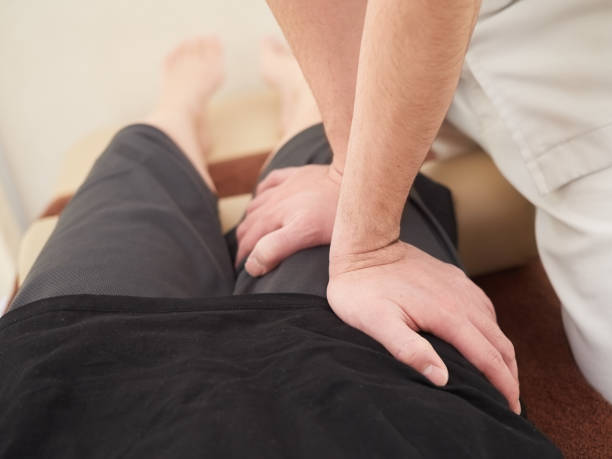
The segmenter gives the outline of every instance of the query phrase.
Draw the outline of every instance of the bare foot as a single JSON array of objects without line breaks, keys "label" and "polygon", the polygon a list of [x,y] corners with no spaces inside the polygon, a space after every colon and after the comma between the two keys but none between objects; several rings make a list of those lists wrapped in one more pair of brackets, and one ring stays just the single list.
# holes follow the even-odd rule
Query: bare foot
[{"label": "bare foot", "polygon": [[279,92],[281,103],[281,129],[283,137],[291,136],[310,125],[320,122],[321,118],[315,100],[296,60],[287,46],[276,38],[270,37],[263,40],[261,45],[260,66],[261,75],[266,82]]},{"label": "bare foot", "polygon": [[224,75],[222,48],[217,37],[199,37],[184,41],[173,50],[165,59],[162,89],[158,104],[147,120],[167,133],[181,148],[213,190],[214,186],[207,170],[206,155],[210,148],[210,140],[206,117],[206,110],[209,100],[222,83]]},{"label": "bare foot", "polygon": [[224,79],[224,71],[222,47],[217,37],[198,37],[184,41],[166,56],[164,66],[163,87],[160,99],[160,106],[182,110],[189,112],[197,122],[204,152],[207,153],[210,148],[210,139],[207,127],[206,108],[211,97],[221,85]]}]

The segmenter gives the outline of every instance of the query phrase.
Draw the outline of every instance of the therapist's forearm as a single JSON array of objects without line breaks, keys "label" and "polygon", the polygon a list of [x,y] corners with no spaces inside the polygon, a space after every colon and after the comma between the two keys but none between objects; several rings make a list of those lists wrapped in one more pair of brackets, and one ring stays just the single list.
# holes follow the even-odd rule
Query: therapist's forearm
[{"label": "therapist's forearm", "polygon": [[413,181],[450,105],[479,8],[479,2],[475,0],[437,0],[433,2],[422,0],[369,0],[367,9],[359,59],[354,110],[346,158],[336,153],[334,160],[336,167],[344,172],[332,242],[332,256],[374,250],[391,243],[399,238],[399,223],[406,199]]},{"label": "therapist's forearm", "polygon": [[367,0],[267,0],[294,54],[311,89],[321,114],[327,137],[335,155],[342,158],[343,165],[346,152],[354,104],[355,86],[360,45]]}]

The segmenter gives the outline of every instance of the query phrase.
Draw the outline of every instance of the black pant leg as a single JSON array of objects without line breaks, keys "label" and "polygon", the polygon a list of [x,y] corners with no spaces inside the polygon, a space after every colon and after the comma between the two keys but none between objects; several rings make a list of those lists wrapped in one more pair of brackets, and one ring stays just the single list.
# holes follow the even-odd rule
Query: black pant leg
[{"label": "black pant leg", "polygon": [[175,143],[161,131],[149,125],[134,125],[121,130],[111,142],[62,214],[55,229],[24,282],[12,306],[14,308],[42,298],[76,294],[97,294],[154,297],[190,297],[231,295],[234,283],[234,269],[221,231],[217,210],[217,198],[207,187],[197,172]]}]

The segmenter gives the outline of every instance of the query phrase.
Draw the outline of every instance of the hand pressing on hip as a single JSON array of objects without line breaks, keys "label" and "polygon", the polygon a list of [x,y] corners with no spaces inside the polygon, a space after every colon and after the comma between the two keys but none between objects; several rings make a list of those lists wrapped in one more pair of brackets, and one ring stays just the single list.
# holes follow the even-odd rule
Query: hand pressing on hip
[{"label": "hand pressing on hip", "polygon": [[328,301],[336,315],[348,324],[364,332],[383,345],[395,358],[412,367],[438,386],[446,385],[448,378],[448,369],[429,342],[420,335],[418,331],[428,332],[450,343],[468,360],[483,373],[508,401],[510,408],[520,413],[518,373],[513,345],[499,328],[491,301],[459,268],[440,261],[411,245],[398,241],[379,249],[342,256],[332,255],[330,261],[330,279],[327,291]]},{"label": "hand pressing on hip", "polygon": [[[448,370],[429,342],[419,335],[418,331],[428,332],[448,342],[485,375],[506,398],[514,411],[520,412],[518,374],[513,345],[499,328],[491,301],[459,268],[440,261],[411,245],[398,241],[380,248],[352,252],[345,247],[340,251],[332,247],[330,258],[330,280],[327,292],[329,304],[341,320],[367,334],[380,343],[396,358],[420,372],[436,385],[445,385],[448,379]],[[329,166],[312,165],[275,170],[257,187],[256,196],[248,207],[246,217],[237,230],[239,245],[237,263],[250,253],[245,267],[252,276],[264,275],[293,253],[306,248],[330,243],[332,235],[342,176]]]},{"label": "hand pressing on hip", "polygon": [[309,165],[274,170],[258,185],[254,199],[248,204],[246,216],[237,228],[238,250],[236,258],[237,265],[248,255],[245,268],[250,275],[256,277],[264,275],[276,267],[282,260],[299,251],[311,247],[330,244],[340,188],[341,176],[331,165]]}]

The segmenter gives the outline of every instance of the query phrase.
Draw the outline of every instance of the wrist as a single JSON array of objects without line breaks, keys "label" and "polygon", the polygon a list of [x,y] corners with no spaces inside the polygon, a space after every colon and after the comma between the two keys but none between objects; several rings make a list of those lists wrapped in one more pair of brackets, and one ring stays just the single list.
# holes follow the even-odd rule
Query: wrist
[{"label": "wrist", "polygon": [[366,218],[366,225],[363,224],[364,221],[362,216],[351,219],[339,217],[341,210],[339,205],[334,225],[330,247],[330,266],[341,264],[348,260],[360,259],[370,253],[379,251],[391,245],[399,239],[399,222],[381,221],[375,222],[376,217],[373,213],[371,218]]},{"label": "wrist", "polygon": [[400,241],[396,239],[378,247],[378,244],[367,249],[361,248],[358,252],[354,246],[348,251],[330,251],[329,264],[329,271],[330,279],[340,274],[374,266],[394,263],[398,259],[396,247]]},{"label": "wrist", "polygon": [[403,206],[398,206],[396,200],[365,187],[349,187],[347,181],[351,177],[344,176],[342,182],[331,241],[330,253],[331,257],[364,253],[383,248],[399,239],[401,216],[403,212]]},{"label": "wrist", "polygon": [[341,180],[344,174],[344,165],[339,159],[338,160],[336,155],[334,155],[333,159],[330,165],[329,164],[330,175],[334,178],[338,178]]}]

